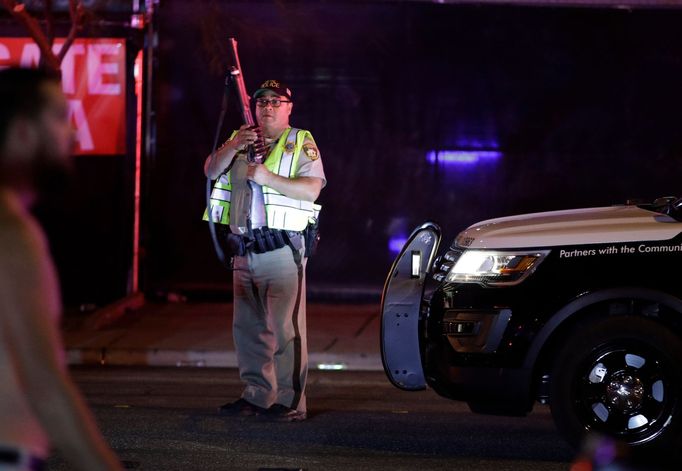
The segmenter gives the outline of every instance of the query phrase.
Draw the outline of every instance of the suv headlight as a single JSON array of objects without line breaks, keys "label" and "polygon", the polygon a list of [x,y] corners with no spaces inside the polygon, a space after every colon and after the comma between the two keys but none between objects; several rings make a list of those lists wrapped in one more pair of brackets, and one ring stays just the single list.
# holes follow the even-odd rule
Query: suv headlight
[{"label": "suv headlight", "polygon": [[506,286],[518,284],[533,272],[550,251],[493,251],[468,249],[463,252],[446,276],[446,281],[456,283],[476,283],[486,286]]}]

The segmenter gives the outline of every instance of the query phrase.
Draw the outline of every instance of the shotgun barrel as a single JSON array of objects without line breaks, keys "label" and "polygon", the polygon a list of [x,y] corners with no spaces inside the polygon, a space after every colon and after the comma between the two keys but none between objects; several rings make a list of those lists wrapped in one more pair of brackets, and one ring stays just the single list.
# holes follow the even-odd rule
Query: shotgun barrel
[{"label": "shotgun barrel", "polygon": [[246,90],[243,71],[241,67],[238,53],[237,42],[235,38],[229,38],[231,54],[232,52],[233,65],[230,72],[236,86],[241,112],[244,123],[255,128],[258,135],[258,139],[253,145],[249,146],[249,160],[259,163],[263,163],[264,157],[263,150],[265,147],[263,138],[259,128],[256,125],[250,106],[250,97]]}]

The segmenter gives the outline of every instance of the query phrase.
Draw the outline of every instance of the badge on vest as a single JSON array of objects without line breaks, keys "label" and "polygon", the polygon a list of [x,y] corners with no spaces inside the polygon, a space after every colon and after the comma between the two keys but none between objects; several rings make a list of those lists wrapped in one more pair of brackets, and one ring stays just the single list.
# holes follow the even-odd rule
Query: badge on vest
[{"label": "badge on vest", "polygon": [[313,161],[318,159],[319,158],[319,154],[318,150],[315,146],[307,144],[303,145],[303,150],[305,154],[309,159]]},{"label": "badge on vest", "polygon": [[294,142],[287,142],[285,146],[285,152],[290,153],[294,151],[295,146]]}]

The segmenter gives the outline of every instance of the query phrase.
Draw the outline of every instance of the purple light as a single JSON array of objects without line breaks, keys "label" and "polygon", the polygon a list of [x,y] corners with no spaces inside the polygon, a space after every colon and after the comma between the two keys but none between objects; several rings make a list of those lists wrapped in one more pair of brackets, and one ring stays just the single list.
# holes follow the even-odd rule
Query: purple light
[{"label": "purple light", "polygon": [[399,236],[394,236],[389,239],[388,247],[390,252],[397,255],[400,252],[407,241],[407,237],[402,235],[397,235]]},{"label": "purple light", "polygon": [[438,151],[432,150],[427,152],[426,157],[427,161],[432,164],[436,164],[441,163],[445,165],[474,165],[482,162],[483,161],[497,161],[502,155],[501,151],[494,150],[444,150]]}]

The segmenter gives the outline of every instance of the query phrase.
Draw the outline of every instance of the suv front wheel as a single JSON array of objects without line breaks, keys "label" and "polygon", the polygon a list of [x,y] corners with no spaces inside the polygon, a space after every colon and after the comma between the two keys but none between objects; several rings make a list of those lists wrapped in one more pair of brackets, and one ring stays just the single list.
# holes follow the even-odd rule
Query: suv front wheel
[{"label": "suv front wheel", "polygon": [[655,320],[634,316],[616,316],[579,324],[571,333],[560,350],[551,373],[550,396],[550,409],[558,429],[574,447],[579,447],[589,433],[608,436],[639,451],[680,448],[682,409],[680,398],[682,392],[682,342],[677,335]]}]

